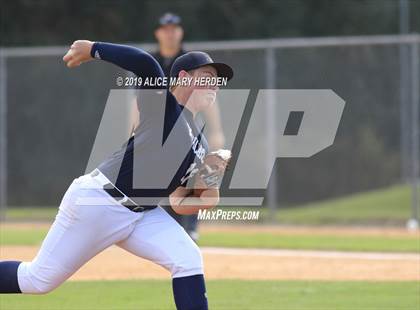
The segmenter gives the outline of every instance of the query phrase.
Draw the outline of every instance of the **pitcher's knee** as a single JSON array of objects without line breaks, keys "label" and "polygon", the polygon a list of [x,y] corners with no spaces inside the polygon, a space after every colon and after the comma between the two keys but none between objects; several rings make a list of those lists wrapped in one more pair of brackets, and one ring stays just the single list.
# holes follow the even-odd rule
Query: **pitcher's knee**
[{"label": "pitcher's knee", "polygon": [[191,246],[187,248],[183,249],[179,256],[174,260],[173,264],[170,269],[173,278],[189,276],[199,274],[203,274],[203,263],[202,256],[201,252],[199,248],[195,243],[191,242]]},{"label": "pitcher's knee", "polygon": [[35,287],[34,285],[34,289],[32,292],[28,292],[26,293],[35,294],[46,294],[52,291],[59,286],[54,284],[50,282],[51,283],[38,283]]},{"label": "pitcher's knee", "polygon": [[66,277],[63,272],[56,268],[49,266],[49,268],[43,268],[36,265],[30,262],[21,263],[18,269],[18,282],[20,289],[22,293],[31,294],[46,294],[50,292],[56,288],[64,281]]}]

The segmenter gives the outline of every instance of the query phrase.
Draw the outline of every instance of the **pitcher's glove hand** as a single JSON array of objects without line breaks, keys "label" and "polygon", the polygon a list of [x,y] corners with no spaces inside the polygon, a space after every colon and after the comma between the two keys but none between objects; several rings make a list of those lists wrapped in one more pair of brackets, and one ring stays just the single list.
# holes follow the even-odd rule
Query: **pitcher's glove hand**
[{"label": "pitcher's glove hand", "polygon": [[212,152],[205,156],[203,163],[199,169],[195,177],[194,184],[194,196],[199,197],[204,190],[212,188],[213,189],[219,189],[222,179],[230,161],[231,157],[231,150],[220,149]]}]

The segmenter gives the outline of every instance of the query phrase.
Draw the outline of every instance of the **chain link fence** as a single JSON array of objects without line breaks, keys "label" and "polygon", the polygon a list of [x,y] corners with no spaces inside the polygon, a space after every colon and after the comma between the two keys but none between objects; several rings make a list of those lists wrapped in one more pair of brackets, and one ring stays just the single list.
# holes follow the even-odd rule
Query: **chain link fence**
[{"label": "chain link fence", "polygon": [[[418,192],[419,180],[419,56],[420,35],[284,39],[185,43],[186,50],[203,50],[209,52],[214,59],[226,61],[235,69],[235,78],[228,88],[250,89],[255,92],[259,89],[331,89],[347,102],[334,145],[309,159],[278,159],[267,190],[266,204],[272,208],[294,206],[310,202],[344,196],[398,184],[412,187],[410,202],[412,212],[407,218],[418,218],[419,202]],[[0,204],[4,210],[6,206],[13,208],[24,206],[56,206],[72,179],[84,173],[110,88],[116,88],[115,77],[127,74],[112,65],[94,63],[69,71],[61,60],[67,47],[0,48]],[[147,50],[153,50],[155,45],[137,45]]]}]

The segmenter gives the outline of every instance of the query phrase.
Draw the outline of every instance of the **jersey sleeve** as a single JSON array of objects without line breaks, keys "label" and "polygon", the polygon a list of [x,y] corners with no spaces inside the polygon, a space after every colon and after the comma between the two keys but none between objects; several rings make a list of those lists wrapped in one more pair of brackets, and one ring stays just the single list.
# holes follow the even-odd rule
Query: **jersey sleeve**
[{"label": "jersey sleeve", "polygon": [[124,69],[132,72],[139,77],[144,78],[163,77],[165,76],[158,62],[148,53],[141,49],[129,46],[109,43],[95,42],[92,47],[91,52],[91,56],[94,58],[103,60],[114,64]]}]

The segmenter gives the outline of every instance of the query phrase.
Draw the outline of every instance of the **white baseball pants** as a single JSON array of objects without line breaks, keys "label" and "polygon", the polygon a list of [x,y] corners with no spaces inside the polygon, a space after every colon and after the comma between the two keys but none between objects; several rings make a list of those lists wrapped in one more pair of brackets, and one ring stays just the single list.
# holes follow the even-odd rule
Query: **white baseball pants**
[{"label": "white baseball pants", "polygon": [[[57,215],[37,255],[32,262],[22,262],[18,269],[18,281],[20,289],[24,293],[41,294],[49,292],[60,285],[88,261],[103,250],[114,244],[138,256],[156,263],[169,270],[174,278],[203,274],[203,267],[201,253],[199,249],[180,225],[174,220],[160,207],[140,213],[132,212],[120,204],[105,192],[97,180],[89,175],[85,175],[74,180],[64,196]],[[97,199],[102,203],[93,205],[82,202],[85,197]],[[124,264],[122,260],[115,264]]]}]

